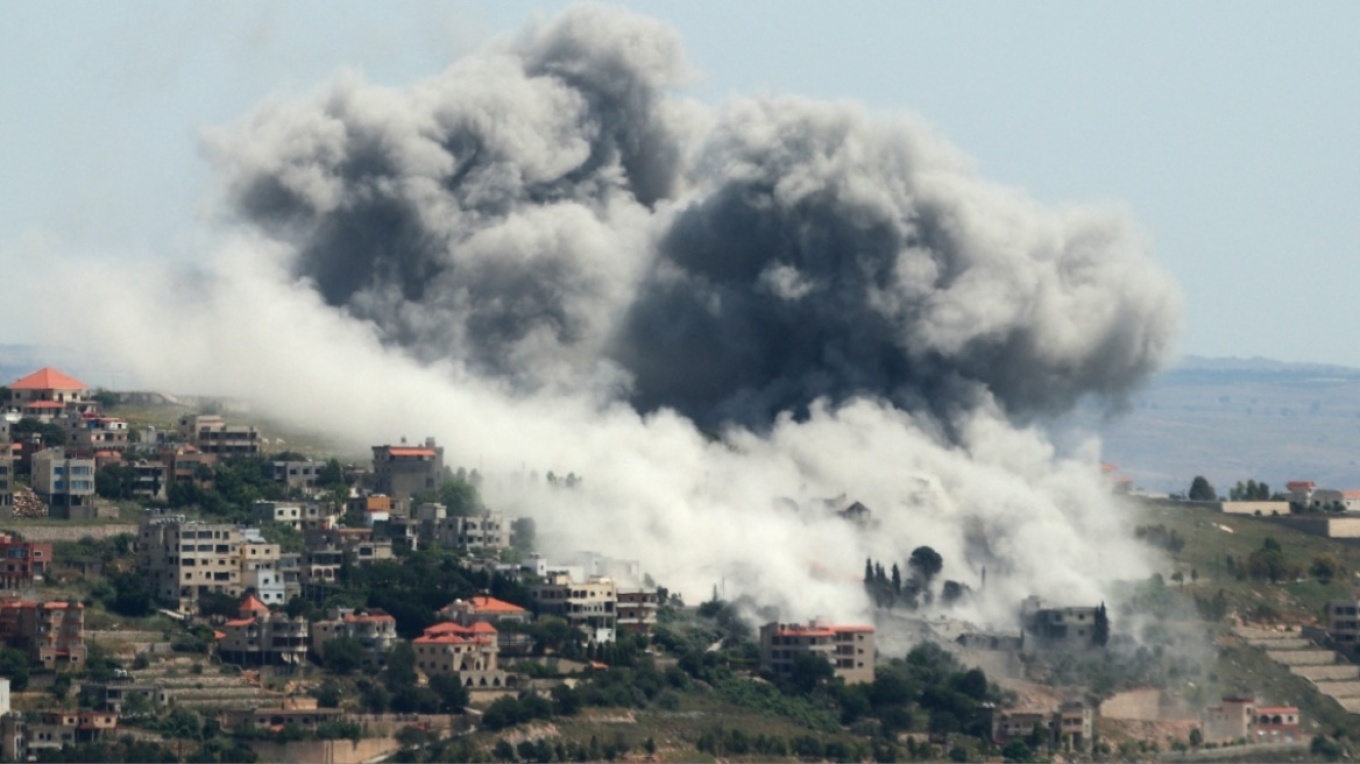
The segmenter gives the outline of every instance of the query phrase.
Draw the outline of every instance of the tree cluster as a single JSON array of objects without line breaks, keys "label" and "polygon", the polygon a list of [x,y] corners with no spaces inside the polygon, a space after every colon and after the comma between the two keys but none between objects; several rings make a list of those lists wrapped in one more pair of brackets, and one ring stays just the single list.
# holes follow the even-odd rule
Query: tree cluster
[{"label": "tree cluster", "polygon": [[1176,530],[1167,528],[1163,523],[1155,525],[1140,525],[1135,528],[1135,537],[1150,545],[1164,549],[1174,555],[1178,553],[1184,548],[1186,541]]},{"label": "tree cluster", "polygon": [[1249,479],[1244,483],[1240,481],[1229,491],[1229,498],[1233,501],[1265,501],[1270,499],[1272,495],[1268,484],[1264,482],[1258,482],[1253,479]]},{"label": "tree cluster", "polygon": [[[912,611],[935,600],[934,582],[943,569],[943,558],[930,546],[921,546],[913,550],[907,562],[908,575],[904,579],[902,571],[896,562],[892,564],[890,574],[881,563],[867,558],[865,563],[864,584],[866,592],[877,607],[884,608],[903,607]],[[944,582],[940,590],[941,604],[951,605],[971,594],[971,589],[965,584],[952,580]]]}]

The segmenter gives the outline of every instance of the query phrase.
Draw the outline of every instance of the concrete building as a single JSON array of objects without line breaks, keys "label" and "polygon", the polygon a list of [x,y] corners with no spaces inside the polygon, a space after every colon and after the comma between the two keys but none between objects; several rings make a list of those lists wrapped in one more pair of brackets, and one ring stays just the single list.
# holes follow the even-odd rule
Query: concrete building
[{"label": "concrete building", "polygon": [[796,659],[799,655],[810,654],[820,657],[831,663],[835,676],[842,678],[846,684],[868,683],[874,681],[874,627],[867,625],[831,625],[815,620],[805,625],[797,624],[768,623],[760,628],[760,666],[762,671],[777,676],[787,676],[791,674]]},{"label": "concrete building", "polygon": [[134,497],[152,501],[163,500],[167,497],[167,471],[165,466],[162,462],[142,460],[140,459],[124,465],[133,471],[133,480],[132,493]]},{"label": "concrete building", "polygon": [[617,592],[617,627],[622,631],[638,634],[650,635],[656,623],[659,604],[657,592],[654,588],[620,588]]},{"label": "concrete building", "polygon": [[148,709],[157,709],[169,703],[169,696],[161,685],[137,682],[129,678],[116,678],[106,682],[97,682],[87,681],[80,684],[80,704],[97,711],[109,711],[123,715],[130,700],[135,697],[143,698]]},{"label": "concrete building", "polygon": [[97,451],[122,451],[129,446],[129,434],[127,422],[121,418],[105,416],[94,412],[86,412],[68,416],[63,419],[68,432],[67,447],[74,452],[86,455],[90,455]]},{"label": "concrete building", "polygon": [[316,488],[316,483],[320,470],[326,465],[306,459],[305,461],[275,461],[271,463],[271,476],[274,481],[283,485],[290,489],[296,489],[304,491],[310,491]]},{"label": "concrete building", "polygon": [[1222,501],[1219,509],[1226,514],[1246,515],[1267,517],[1278,516],[1287,516],[1291,513],[1290,502],[1286,501]]},{"label": "concrete building", "polygon": [[400,505],[407,506],[412,496],[419,493],[436,490],[446,476],[443,460],[443,447],[437,446],[434,438],[427,438],[423,446],[409,447],[405,445],[395,446],[389,445],[373,446],[373,470],[374,492],[389,496]]},{"label": "concrete building", "polygon": [[84,640],[84,605],[77,601],[50,601],[42,602],[18,600],[0,601],[0,636],[7,645],[20,646],[28,652],[30,661],[38,663],[49,670],[84,666],[87,652]]},{"label": "concrete building", "polygon": [[171,483],[184,484],[193,484],[203,488],[211,487],[213,483],[213,472],[218,458],[213,454],[205,453],[190,444],[161,451],[160,458],[167,468],[167,481]]},{"label": "concrete building", "polygon": [[497,631],[489,623],[479,622],[468,628],[452,622],[440,622],[426,629],[422,636],[412,640],[418,669],[427,675],[446,674],[457,676],[463,685],[470,688],[500,688],[512,686],[506,673],[499,669]]},{"label": "concrete building", "polygon": [[280,607],[287,604],[288,599],[282,573],[279,569],[279,562],[281,551],[279,545],[266,542],[256,529],[251,528],[242,530],[242,542],[239,547],[240,553],[241,588],[243,592],[252,592],[256,598],[268,607]]},{"label": "concrete building", "polygon": [[509,547],[510,528],[500,512],[487,510],[477,515],[468,517],[458,516],[437,519],[432,538],[433,543],[441,548],[468,551],[478,550],[485,551],[505,549]]},{"label": "concrete building", "polygon": [[228,424],[223,417],[215,415],[186,415],[179,420],[178,429],[181,436],[204,453],[227,457],[254,456],[259,454],[261,449],[261,435],[256,427],[248,425]]},{"label": "concrete building", "polygon": [[298,530],[316,528],[334,521],[334,517],[326,505],[315,503],[289,503],[265,501],[256,501],[251,505],[252,516],[255,521],[263,523],[272,522],[290,526]]},{"label": "concrete building", "polygon": [[1056,710],[1030,710],[1016,709],[994,710],[991,714],[990,723],[992,738],[997,745],[1003,745],[1011,740],[1027,738],[1033,734],[1036,727],[1043,733],[1043,743],[1052,751],[1080,752],[1089,750],[1093,740],[1095,711],[1090,704],[1080,701],[1063,702]]},{"label": "concrete building", "polygon": [[[1049,607],[1036,596],[1030,596],[1023,602],[1021,610],[1021,624],[1028,648],[1041,650],[1085,649],[1096,645],[1097,635],[1097,623],[1100,607]],[[1108,637],[1108,621],[1105,629]]]},{"label": "concrete building", "polygon": [[32,483],[34,492],[49,506],[49,516],[61,519],[88,519],[94,516],[95,477],[95,463],[93,459],[73,458],[63,447],[43,449],[32,457]]},{"label": "concrete building", "polygon": [[0,437],[0,518],[8,518],[13,516],[13,503],[15,462],[10,444],[7,438]]},{"label": "concrete building", "polygon": [[26,589],[43,580],[53,561],[53,552],[51,543],[22,541],[6,533],[0,533],[0,588],[7,590],[21,590]]},{"label": "concrete building", "polygon": [[592,642],[607,643],[614,641],[617,622],[617,590],[613,580],[603,577],[592,577],[582,581],[574,578],[569,572],[549,572],[545,579],[530,586],[530,591],[540,614],[561,617],[584,632]]},{"label": "concrete building", "polygon": [[1236,741],[1253,742],[1284,742],[1304,740],[1300,731],[1299,708],[1291,706],[1259,706],[1253,697],[1225,697],[1218,706],[1210,706],[1200,713],[1200,725],[1204,733],[1204,741],[1225,744]]},{"label": "concrete building", "polygon": [[224,662],[246,665],[302,665],[305,660],[309,642],[309,625],[305,617],[290,618],[283,612],[271,611],[256,598],[247,596],[241,605],[239,618],[227,621],[220,627],[218,640],[219,654]]},{"label": "concrete building", "polygon": [[1360,592],[1353,592],[1350,599],[1332,600],[1327,605],[1327,629],[1329,638],[1342,647],[1352,651],[1360,649]]},{"label": "concrete building", "polygon": [[1286,483],[1286,496],[1289,503],[1302,507],[1306,507],[1310,506],[1312,499],[1312,495],[1317,485],[1312,481],[1290,481]]},{"label": "concrete building", "polygon": [[380,666],[386,662],[387,655],[398,640],[394,617],[379,610],[359,611],[349,608],[332,608],[329,612],[329,618],[312,624],[311,629],[312,651],[324,661],[326,644],[338,638],[356,639],[364,648],[363,665]]},{"label": "concrete building", "polygon": [[192,521],[181,515],[150,514],[140,522],[137,549],[139,571],[146,575],[154,596],[161,602],[186,612],[192,611],[200,595],[215,592],[238,598],[242,594],[241,559],[242,530],[233,524]]}]

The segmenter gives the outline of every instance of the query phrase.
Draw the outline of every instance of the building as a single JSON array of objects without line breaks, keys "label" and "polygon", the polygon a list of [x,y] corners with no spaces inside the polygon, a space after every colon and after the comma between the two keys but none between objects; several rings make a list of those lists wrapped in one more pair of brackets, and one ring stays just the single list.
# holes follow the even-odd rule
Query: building
[{"label": "building", "polygon": [[1028,738],[1034,734],[1036,727],[1042,733],[1043,743],[1051,750],[1058,751],[1077,752],[1090,750],[1093,739],[1095,714],[1092,706],[1082,701],[1067,701],[1053,711],[1011,709],[992,711],[990,721],[992,739],[999,746],[1012,740]]},{"label": "building", "polygon": [[373,470],[374,492],[392,497],[394,501],[405,507],[413,495],[436,490],[440,482],[446,478],[443,460],[443,447],[437,446],[434,438],[427,438],[424,445],[415,447],[386,445],[373,447]]},{"label": "building", "polygon": [[12,449],[7,439],[0,436],[0,518],[8,518],[13,516],[13,510],[14,476],[15,462]]},{"label": "building", "polygon": [[1103,639],[1108,639],[1109,630],[1108,621],[1104,621],[1104,637],[1100,634],[1102,627],[1097,623],[1105,618],[1103,607],[1048,607],[1036,596],[1030,596],[1023,602],[1021,610],[1021,624],[1027,647],[1039,650],[1085,649],[1094,646],[1103,646]]},{"label": "building", "polygon": [[496,628],[499,651],[503,655],[525,655],[532,649],[532,638],[519,628],[532,622],[532,614],[523,607],[485,595],[480,595],[464,600],[456,600],[438,611],[440,617],[466,627],[471,627],[478,623],[486,623]]},{"label": "building", "polygon": [[790,676],[797,656],[809,654],[820,657],[831,663],[835,675],[849,684],[873,682],[874,676],[874,627],[867,625],[832,625],[813,620],[806,625],[794,624],[768,623],[760,628],[760,665],[763,672],[776,676]]},{"label": "building", "polygon": [[359,513],[363,516],[366,526],[372,528],[377,523],[389,521],[392,515],[392,502],[390,497],[379,494],[351,498],[346,505],[347,512]]},{"label": "building", "polygon": [[1205,743],[1225,743],[1242,742],[1253,743],[1276,742],[1292,742],[1301,740],[1299,708],[1291,706],[1270,706],[1258,705],[1254,697],[1223,697],[1219,705],[1207,707],[1201,712],[1201,724]]},{"label": "building", "polygon": [[217,457],[213,454],[203,452],[191,444],[174,448],[168,448],[160,451],[160,459],[166,465],[168,482],[175,484],[192,484],[204,489],[212,486]]},{"label": "building", "polygon": [[153,501],[167,499],[167,469],[162,462],[139,459],[124,466],[132,471],[133,475],[132,496]]},{"label": "building", "polygon": [[140,523],[137,550],[139,571],[146,575],[155,598],[182,611],[192,611],[201,595],[213,592],[238,597],[242,595],[241,558],[242,530],[233,524],[192,521],[182,515],[150,514]]},{"label": "building", "polygon": [[325,505],[314,503],[305,504],[264,501],[256,501],[251,505],[252,516],[255,521],[263,523],[272,522],[290,526],[298,530],[319,527],[332,521],[332,516]]},{"label": "building", "polygon": [[129,446],[129,434],[127,422],[120,418],[101,415],[93,411],[72,415],[64,420],[68,431],[67,447],[76,452],[87,455],[100,451],[122,451]]},{"label": "building", "polygon": [[380,610],[359,611],[349,608],[332,608],[329,612],[329,618],[312,624],[311,629],[312,651],[324,661],[326,644],[338,638],[355,639],[363,646],[363,665],[382,666],[386,661],[386,657],[398,639],[394,617]]},{"label": "building", "polygon": [[280,607],[288,603],[288,594],[282,572],[279,568],[281,549],[279,545],[266,542],[257,529],[250,528],[242,530],[242,542],[239,547],[240,555],[241,588],[243,592],[253,593],[256,598],[268,607]]},{"label": "building", "polygon": [[252,595],[242,601],[239,618],[225,621],[218,633],[219,654],[224,662],[246,665],[302,665],[305,660],[309,642],[309,625],[305,617],[290,618],[283,612],[272,611]]},{"label": "building", "polygon": [[253,426],[228,424],[220,415],[186,415],[179,420],[178,429],[183,438],[204,453],[228,457],[252,456],[259,455],[261,448],[261,438],[258,429]]},{"label": "building", "polygon": [[478,515],[470,516],[439,517],[434,528],[432,541],[441,548],[463,551],[504,549],[509,547],[509,526],[500,512],[487,510]]},{"label": "building", "polygon": [[622,631],[637,634],[649,635],[656,623],[659,604],[657,591],[652,588],[620,588],[617,592],[617,627]]},{"label": "building", "polygon": [[30,587],[36,582],[42,581],[53,561],[53,552],[51,543],[21,541],[6,533],[0,533],[0,588],[8,590],[22,590]]},{"label": "building", "polygon": [[50,367],[46,367],[8,385],[9,393],[8,403],[23,410],[31,407],[32,404],[43,402],[60,404],[55,408],[59,410],[69,407],[76,409],[92,407],[91,388],[83,382]]},{"label": "building", "polygon": [[1360,647],[1360,593],[1353,593],[1350,599],[1329,601],[1327,609],[1327,625],[1329,638],[1343,647],[1353,651]]},{"label": "building", "polygon": [[87,652],[84,640],[84,605],[77,601],[46,601],[0,600],[0,637],[10,646],[19,646],[27,651],[31,662],[41,663],[48,670],[84,666]]},{"label": "building", "polygon": [[[129,678],[116,678],[106,682],[83,681],[80,686],[80,705],[99,711],[108,711],[126,715],[129,702],[140,703],[147,709],[156,709],[169,703],[169,696],[161,685],[136,682]],[[140,697],[144,701],[131,701],[136,697]]]},{"label": "building", "polygon": [[1311,504],[1316,485],[1313,481],[1290,481],[1286,483],[1287,499],[1290,504],[1302,507],[1307,507]]},{"label": "building", "polygon": [[426,629],[422,636],[411,641],[415,652],[417,668],[427,675],[446,674],[457,676],[463,685],[470,688],[500,688],[513,686],[505,672],[499,669],[497,630],[488,623],[479,622],[467,627],[451,622],[440,622]]},{"label": "building", "polygon": [[274,481],[283,485],[290,489],[310,491],[316,488],[316,483],[320,472],[325,465],[310,460],[296,461],[275,461],[271,463],[271,476]]},{"label": "building", "polygon": [[540,614],[561,617],[584,632],[592,642],[607,643],[614,641],[617,621],[617,590],[613,580],[605,577],[592,577],[582,581],[574,579],[570,572],[556,571],[548,574],[545,579],[530,586],[530,591]]},{"label": "building", "polygon": [[91,459],[72,458],[63,447],[55,447],[42,450],[34,455],[32,461],[33,491],[49,506],[49,516],[69,520],[95,518],[94,500],[95,494],[95,461]]}]

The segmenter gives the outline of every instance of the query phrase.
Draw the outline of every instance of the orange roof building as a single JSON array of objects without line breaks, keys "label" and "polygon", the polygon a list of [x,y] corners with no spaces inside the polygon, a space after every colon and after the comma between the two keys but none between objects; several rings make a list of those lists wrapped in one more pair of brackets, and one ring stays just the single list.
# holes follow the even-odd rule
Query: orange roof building
[{"label": "orange roof building", "polygon": [[868,625],[832,625],[813,620],[807,624],[768,623],[760,628],[760,658],[762,671],[778,676],[790,675],[797,656],[810,654],[823,658],[831,663],[835,675],[849,684],[874,682],[875,629]]},{"label": "orange roof building", "polygon": [[8,385],[11,402],[21,404],[39,401],[48,401],[60,404],[89,402],[91,390],[87,384],[50,367],[45,367]]},{"label": "orange roof building", "polygon": [[463,685],[470,688],[502,688],[514,686],[514,679],[499,668],[498,632],[491,624],[482,622],[467,626],[451,622],[441,622],[427,628],[423,634],[412,641],[417,667],[427,675],[448,674],[456,676]]}]

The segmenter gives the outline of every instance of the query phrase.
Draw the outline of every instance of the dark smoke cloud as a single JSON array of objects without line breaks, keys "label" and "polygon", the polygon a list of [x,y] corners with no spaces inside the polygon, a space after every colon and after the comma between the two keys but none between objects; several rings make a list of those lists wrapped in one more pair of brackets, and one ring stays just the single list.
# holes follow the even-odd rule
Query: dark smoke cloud
[{"label": "dark smoke cloud", "polygon": [[779,411],[802,413],[818,398],[880,397],[945,419],[991,396],[1012,414],[1058,410],[1087,393],[1118,397],[1155,367],[1171,339],[1177,315],[1175,291],[1114,214],[1041,208],[1021,194],[976,180],[960,155],[917,124],[871,119],[853,107],[786,99],[735,102],[716,115],[672,94],[688,75],[676,33],[654,21],[612,9],[578,7],[424,83],[399,91],[344,78],[311,102],[268,109],[212,141],[236,213],[295,248],[294,273],[314,283],[325,300],[379,326],[385,338],[425,359],[450,358],[489,378],[508,380],[519,389],[622,385],[639,409],[674,408],[701,422],[767,423]]}]

